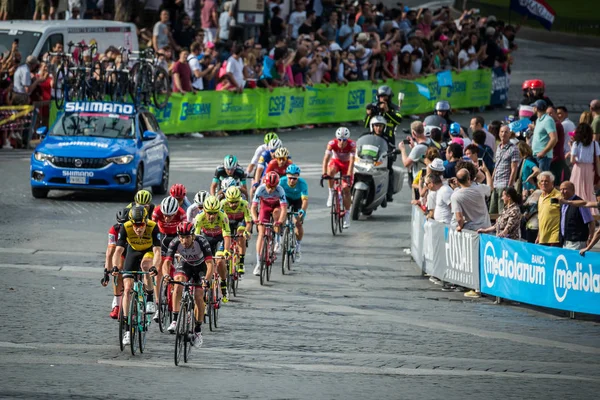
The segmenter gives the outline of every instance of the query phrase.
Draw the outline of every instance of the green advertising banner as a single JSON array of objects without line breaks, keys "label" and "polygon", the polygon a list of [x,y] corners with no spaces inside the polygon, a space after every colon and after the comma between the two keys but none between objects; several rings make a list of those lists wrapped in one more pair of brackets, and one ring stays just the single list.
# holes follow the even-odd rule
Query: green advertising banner
[{"label": "green advertising banner", "polygon": [[[151,108],[165,133],[176,133],[277,128],[309,124],[349,122],[364,119],[366,105],[375,101],[376,89],[384,83],[374,84],[369,81],[361,81],[342,86],[337,84],[308,87],[304,90],[297,88],[277,88],[270,92],[265,89],[245,90],[241,95],[225,91],[204,91],[189,95],[172,94],[166,107],[161,110]],[[431,113],[437,101],[446,100],[456,109],[489,105],[492,91],[492,70],[453,72],[451,82],[445,82],[443,87],[435,74],[412,81],[400,81],[390,80],[385,83],[391,87],[395,95],[400,92],[405,94],[401,110],[403,115]],[[419,93],[416,82],[429,88],[429,98]],[[56,110],[52,102],[51,121],[55,120]]]}]

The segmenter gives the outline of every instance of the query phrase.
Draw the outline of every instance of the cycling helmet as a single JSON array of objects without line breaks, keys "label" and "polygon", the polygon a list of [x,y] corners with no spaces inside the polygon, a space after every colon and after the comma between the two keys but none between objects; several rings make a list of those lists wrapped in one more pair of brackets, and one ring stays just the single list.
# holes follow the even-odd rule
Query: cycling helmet
[{"label": "cycling helmet", "polygon": [[129,212],[129,221],[133,222],[134,223],[142,223],[146,222],[148,215],[148,213],[145,207],[141,206],[133,206]]},{"label": "cycling helmet", "polygon": [[278,174],[274,171],[270,171],[272,172],[267,173],[265,177],[265,182],[266,186],[271,187],[276,187],[279,183],[280,179]]},{"label": "cycling helmet", "polygon": [[531,80],[525,80],[522,84],[522,90],[528,90],[530,86],[531,82]]},{"label": "cycling helmet", "polygon": [[386,96],[391,97],[392,95],[392,91],[390,87],[386,85],[382,85],[384,86],[380,86],[377,91],[377,97],[382,96]]},{"label": "cycling helmet", "polygon": [[374,130],[374,125],[380,124],[384,125],[384,133],[387,128],[387,123],[386,119],[382,116],[373,116],[370,121],[370,129],[372,133]]},{"label": "cycling helmet", "polygon": [[441,130],[442,133],[445,133],[447,130],[447,123],[445,119],[440,116],[436,115],[430,115],[423,120],[423,124],[425,128],[425,132],[426,136],[430,136],[431,130],[436,128]]},{"label": "cycling helmet", "polygon": [[130,210],[127,208],[120,210],[116,213],[116,219],[119,224],[121,224],[125,223],[128,219],[128,215]]},{"label": "cycling helmet", "polygon": [[530,89],[545,89],[545,84],[543,80],[538,79],[534,79],[529,81],[529,85]]},{"label": "cycling helmet", "polygon": [[186,195],[187,192],[185,186],[182,184],[178,183],[173,185],[170,189],[170,195],[175,198],[179,200],[183,199]]},{"label": "cycling helmet", "polygon": [[241,193],[240,189],[236,186],[231,186],[226,190],[225,195],[226,200],[233,203],[239,201],[241,197]]},{"label": "cycling helmet", "polygon": [[289,156],[289,152],[286,147],[281,147],[277,149],[274,154],[275,158],[288,158]]},{"label": "cycling helmet", "polygon": [[453,122],[450,126],[449,131],[450,135],[459,135],[460,133],[461,127],[459,123],[455,122]]},{"label": "cycling helmet", "polygon": [[238,161],[236,156],[230,155],[226,155],[223,162],[225,169],[230,170],[231,170],[235,169],[238,165]]},{"label": "cycling helmet", "polygon": [[236,186],[237,186],[237,182],[235,178],[231,177],[227,177],[221,181],[221,190],[226,191],[229,187]]},{"label": "cycling helmet", "polygon": [[451,110],[450,103],[447,101],[438,101],[435,106],[435,111],[449,111]]},{"label": "cycling helmet", "polygon": [[270,141],[267,146],[270,152],[271,151],[272,151],[279,148],[283,146],[281,140],[279,139],[274,139]]},{"label": "cycling helmet", "polygon": [[200,207],[202,207],[205,200],[209,195],[209,192],[202,190],[201,189],[194,197],[194,203],[195,203]]},{"label": "cycling helmet", "polygon": [[179,204],[176,198],[170,196],[165,198],[161,201],[160,209],[165,216],[171,216],[175,214],[178,210],[179,208]]},{"label": "cycling helmet", "polygon": [[135,195],[134,200],[136,204],[143,205],[149,205],[152,200],[152,194],[147,190],[139,190]]},{"label": "cycling helmet", "polygon": [[296,164],[292,164],[288,166],[286,170],[286,174],[291,174],[293,175],[298,174],[298,176],[301,172],[301,170]]},{"label": "cycling helmet", "polygon": [[194,233],[195,228],[193,223],[184,221],[184,222],[179,223],[177,227],[177,234],[182,236],[186,236],[190,235]]},{"label": "cycling helmet", "polygon": [[341,127],[336,130],[335,135],[336,139],[342,139],[346,140],[349,139],[350,135],[350,131],[348,128],[344,127]]},{"label": "cycling helmet", "polygon": [[266,134],[264,138],[264,143],[267,144],[271,141],[275,139],[278,139],[278,135],[274,132],[270,132]]},{"label": "cycling helmet", "polygon": [[204,211],[208,213],[215,213],[219,211],[221,207],[220,203],[217,197],[211,195],[205,199],[203,207]]}]

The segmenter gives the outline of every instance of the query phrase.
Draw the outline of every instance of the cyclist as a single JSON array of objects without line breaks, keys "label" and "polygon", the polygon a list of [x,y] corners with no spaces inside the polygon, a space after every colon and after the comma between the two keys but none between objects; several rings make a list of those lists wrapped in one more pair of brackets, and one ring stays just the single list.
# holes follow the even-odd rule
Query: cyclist
[{"label": "cyclist", "polygon": [[391,101],[393,95],[392,90],[389,86],[383,85],[378,88],[377,93],[377,101],[366,106],[366,112],[365,127],[369,127],[371,119],[376,116],[382,116],[386,119],[388,127],[387,131],[386,131],[389,138],[395,145],[395,128],[401,123],[402,119],[400,112],[400,108]]},{"label": "cyclist", "polygon": [[244,274],[245,272],[244,266],[245,262],[246,245],[246,239],[249,235],[252,228],[252,218],[249,209],[248,202],[242,198],[240,189],[235,186],[230,186],[225,193],[225,197],[221,202],[221,208],[226,214],[229,220],[230,232],[240,235],[237,239],[238,250],[240,255],[238,263],[236,266],[238,274]]},{"label": "cyclist", "polygon": [[224,158],[223,164],[216,169],[210,189],[210,195],[216,195],[218,189],[223,180],[229,177],[234,178],[239,184],[241,191],[247,195],[246,180],[246,175],[243,169],[239,166],[237,157],[232,155],[226,155]]},{"label": "cyclist", "polygon": [[170,196],[176,198],[179,205],[183,210],[187,210],[192,203],[189,200],[186,195],[187,191],[184,185],[179,183],[175,183],[170,189]]},{"label": "cyclist", "polygon": [[210,244],[211,250],[217,260],[217,271],[221,280],[220,284],[224,303],[228,302],[226,286],[227,271],[226,266],[225,259],[230,256],[229,252],[231,236],[229,221],[226,214],[221,209],[221,205],[218,199],[214,196],[208,196],[204,202],[203,207],[203,212],[196,217],[195,226],[195,233],[204,235]]},{"label": "cyclist", "polygon": [[[349,129],[345,127],[341,127],[336,130],[335,139],[330,140],[327,145],[322,165],[322,178],[334,177],[340,171],[342,176],[342,182],[344,206],[347,211],[344,218],[344,228],[350,227],[350,218],[351,198],[352,176],[354,161],[356,150],[356,144],[353,140],[349,139],[350,135]],[[333,180],[328,180],[329,192],[327,203],[327,207],[331,207],[335,193]],[[379,116],[374,116],[371,121],[386,120]]]},{"label": "cyclist", "polygon": [[[265,228],[262,224],[269,223],[272,215],[274,221],[275,241],[275,252],[280,252],[280,244],[279,227],[285,222],[287,214],[287,201],[284,189],[279,184],[280,178],[276,172],[269,172],[265,177],[265,183],[261,185],[257,188],[252,202],[251,211],[252,218],[254,222],[258,227],[258,237],[256,245],[257,263],[253,272],[255,276],[260,274],[260,250],[262,245]],[[260,204],[260,215],[257,209]]]},{"label": "cyclist", "polygon": [[[157,223],[160,232],[161,252],[162,257],[165,257],[169,244],[176,236],[177,225],[182,222],[186,221],[186,213],[179,205],[178,200],[170,196],[162,199],[160,207],[155,208],[154,212],[152,215],[152,220]],[[163,259],[162,267],[158,269],[157,278],[156,282],[161,282],[162,276],[165,275],[172,275],[171,269],[166,269],[166,263]],[[159,290],[159,285],[155,285],[155,293],[158,298]],[[155,321],[158,321],[158,309],[154,316]]]},{"label": "cyclist", "polygon": [[[165,259],[165,264],[169,270],[172,267],[174,258],[179,260],[175,268],[174,280],[180,282],[192,282],[199,284],[203,281],[205,276],[211,276],[214,268],[213,258],[209,242],[202,236],[194,234],[194,225],[189,222],[181,222],[177,227],[177,237],[170,243]],[[196,320],[195,333],[192,342],[192,346],[199,347],[202,345],[202,330],[201,325],[204,318],[204,314],[205,308],[203,291],[197,288],[194,290],[195,306],[194,311]],[[170,333],[175,333],[178,316],[180,310],[183,287],[175,284],[172,299],[173,319],[170,325],[167,329]]]},{"label": "cyclist", "polygon": [[[105,255],[104,277],[101,281],[102,286],[107,286],[109,281],[109,277],[108,275],[112,268],[113,258],[117,243],[118,234],[123,223],[125,223],[128,219],[129,209],[125,208],[126,209],[119,210],[116,214],[117,223],[111,226],[108,232],[108,243]],[[123,292],[123,282],[122,275],[119,274],[117,278],[117,284],[112,286],[114,295],[112,305],[112,310],[109,316],[113,319],[118,319],[121,301],[121,297]],[[121,257],[117,265],[118,269],[122,267],[123,256]]]},{"label": "cyclist", "polygon": [[295,232],[297,240],[296,251],[296,261],[300,261],[301,257],[301,242],[304,232],[303,225],[303,221],[306,215],[308,204],[308,186],[305,180],[299,176],[302,170],[297,165],[294,164],[287,166],[286,175],[281,178],[280,185],[284,190],[288,202],[288,206],[292,212],[298,212],[299,214],[297,218],[295,218],[294,223],[296,227]]},{"label": "cyclist", "polygon": [[263,152],[259,158],[258,163],[254,177],[253,184],[253,188],[257,188],[261,184],[261,180],[265,173],[268,164],[274,157],[275,151],[283,146],[281,140],[275,139],[269,142],[267,150]]},{"label": "cyclist", "polygon": [[137,205],[138,206],[140,205],[145,207],[148,213],[148,215],[152,215],[154,210],[155,206],[152,202],[152,193],[147,190],[141,190],[135,193],[134,202],[129,204],[126,208],[130,210],[133,207]]},{"label": "cyclist", "polygon": [[288,166],[292,164],[292,162],[289,158],[289,152],[287,148],[281,147],[276,150],[274,154],[275,159],[271,160],[268,164],[266,169],[266,173],[273,171],[277,172],[280,177],[285,175],[287,170]]},{"label": "cyclist", "polygon": [[208,191],[201,190],[194,196],[194,200],[193,204],[189,206],[186,212],[187,221],[194,223],[195,218],[202,210],[205,199],[210,195]]},{"label": "cyclist", "polygon": [[225,193],[228,188],[232,186],[239,186],[237,181],[232,177],[228,177],[221,181],[220,189],[216,194],[216,196],[219,200],[223,200],[225,196]]},{"label": "cyclist", "polygon": [[260,157],[264,151],[268,150],[268,145],[270,141],[275,139],[279,139],[278,135],[274,132],[268,132],[264,137],[264,144],[258,146],[255,152],[253,157],[248,166],[246,173],[248,177],[252,176],[253,178],[254,174],[253,173],[257,165],[258,161]]},{"label": "cyclist", "polygon": [[[158,225],[153,221],[148,220],[148,214],[144,206],[134,206],[129,212],[129,220],[120,227],[116,248],[113,257],[113,267],[112,271],[114,275],[118,274],[121,256],[126,252],[123,268],[123,273],[124,290],[122,298],[122,304],[129,305],[129,298],[133,283],[133,275],[126,273],[140,270],[147,271],[154,277],[158,271],[155,266],[161,264],[161,255]],[[145,275],[145,289],[147,297],[146,313],[154,314],[156,310],[151,278]],[[123,339],[123,345],[130,345],[130,334],[128,326]],[[124,305],[123,312],[124,317],[128,316],[128,307]]]}]

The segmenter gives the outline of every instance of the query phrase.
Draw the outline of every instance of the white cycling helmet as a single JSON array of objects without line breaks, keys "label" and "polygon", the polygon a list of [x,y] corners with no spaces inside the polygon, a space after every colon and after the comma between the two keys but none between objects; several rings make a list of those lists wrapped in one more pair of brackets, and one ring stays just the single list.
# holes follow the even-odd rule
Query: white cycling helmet
[{"label": "white cycling helmet", "polygon": [[237,186],[237,182],[235,178],[231,177],[227,177],[221,181],[221,188],[224,192],[225,191],[230,187],[233,186]]},{"label": "white cycling helmet", "polygon": [[336,139],[345,139],[345,140],[349,139],[350,135],[350,131],[348,128],[344,127],[339,127],[336,131],[335,135]]},{"label": "white cycling helmet", "polygon": [[194,197],[194,203],[195,203],[200,207],[202,207],[205,199],[210,195],[209,192],[202,190],[201,189]]},{"label": "white cycling helmet", "polygon": [[370,129],[372,133],[374,130],[374,125],[380,124],[384,125],[384,132],[386,131],[387,127],[387,123],[386,119],[382,116],[376,115],[378,116],[373,116],[370,121]]},{"label": "white cycling helmet", "polygon": [[173,215],[177,212],[179,208],[179,204],[176,198],[170,196],[165,198],[161,201],[161,205],[160,207],[162,212],[165,216],[169,216]]},{"label": "white cycling helmet", "polygon": [[282,147],[283,145],[281,140],[279,139],[274,139],[270,141],[267,146],[270,152],[271,151],[272,151]]}]

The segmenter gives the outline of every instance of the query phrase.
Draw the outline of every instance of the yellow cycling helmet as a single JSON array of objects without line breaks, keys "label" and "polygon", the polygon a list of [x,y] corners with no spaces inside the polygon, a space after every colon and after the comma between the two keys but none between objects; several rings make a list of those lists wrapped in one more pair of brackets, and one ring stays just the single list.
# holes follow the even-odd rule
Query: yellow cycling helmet
[{"label": "yellow cycling helmet", "polygon": [[241,197],[241,193],[240,189],[236,186],[231,186],[226,190],[225,194],[226,200],[233,203],[239,201]]},{"label": "yellow cycling helmet", "polygon": [[140,224],[146,222],[148,215],[146,208],[140,205],[135,206],[130,209],[129,213],[129,220],[133,223]]},{"label": "yellow cycling helmet", "polygon": [[147,205],[151,203],[152,199],[152,194],[147,190],[139,190],[135,195],[134,199],[135,203],[136,203],[140,205]]},{"label": "yellow cycling helmet", "polygon": [[213,196],[209,196],[209,197],[205,199],[203,206],[204,211],[208,213],[216,213],[220,210],[221,206],[219,201],[217,197]]},{"label": "yellow cycling helmet", "polygon": [[289,152],[286,147],[281,147],[277,149],[274,154],[275,158],[288,158],[289,156]]}]

